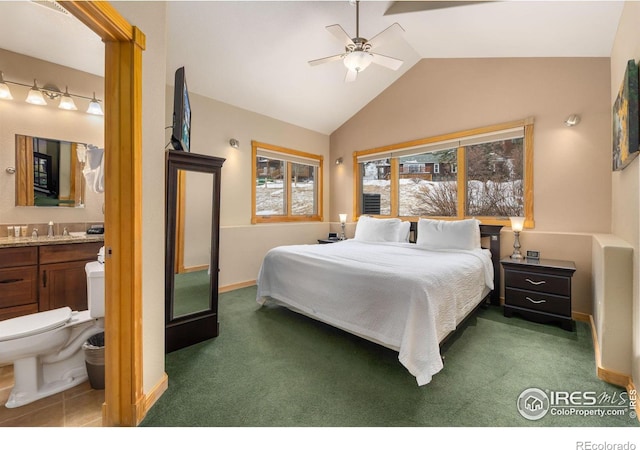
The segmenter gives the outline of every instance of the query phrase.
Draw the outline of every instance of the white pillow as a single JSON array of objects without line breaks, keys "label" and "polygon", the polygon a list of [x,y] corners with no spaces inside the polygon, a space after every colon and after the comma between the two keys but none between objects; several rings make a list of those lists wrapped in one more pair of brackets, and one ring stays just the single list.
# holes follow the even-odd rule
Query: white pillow
[{"label": "white pillow", "polygon": [[481,248],[480,223],[477,219],[470,219],[451,221],[424,219],[420,218],[418,222],[417,232],[417,240],[416,244],[432,250],[451,249],[471,250]]},{"label": "white pillow", "polygon": [[410,227],[410,222],[404,222],[397,218],[385,219],[381,219],[362,215],[358,221],[356,227],[354,239],[357,240],[371,242],[408,242]]}]

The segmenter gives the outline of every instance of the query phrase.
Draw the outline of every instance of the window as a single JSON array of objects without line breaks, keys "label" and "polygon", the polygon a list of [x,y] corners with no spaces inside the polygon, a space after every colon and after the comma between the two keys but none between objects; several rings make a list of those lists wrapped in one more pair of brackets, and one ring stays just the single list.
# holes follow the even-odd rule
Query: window
[{"label": "window", "polygon": [[357,187],[355,206],[355,216],[362,214],[414,218],[419,217],[454,218],[477,217],[484,223],[509,225],[509,216],[525,216],[527,226],[533,226],[532,162],[533,158],[533,121],[529,120],[471,130],[389,146],[383,148],[355,152]]},{"label": "window", "polygon": [[253,176],[252,185],[252,223],[295,221],[322,221],[322,169],[323,157],[303,152],[254,141],[252,145]]}]

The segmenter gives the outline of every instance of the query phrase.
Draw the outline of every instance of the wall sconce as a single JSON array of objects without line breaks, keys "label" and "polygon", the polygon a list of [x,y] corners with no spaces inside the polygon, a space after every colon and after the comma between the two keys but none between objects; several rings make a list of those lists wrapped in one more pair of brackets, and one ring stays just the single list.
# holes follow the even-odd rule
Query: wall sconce
[{"label": "wall sconce", "polygon": [[524,259],[520,251],[521,246],[519,240],[519,235],[523,228],[525,219],[524,217],[510,217],[511,227],[515,235],[513,247],[515,247],[510,259],[519,260]]},{"label": "wall sconce", "polygon": [[239,149],[239,141],[236,139],[233,138],[229,140],[229,145],[234,148],[237,149]]},{"label": "wall sconce", "polygon": [[564,122],[565,126],[570,127],[576,126],[580,121],[580,116],[579,116],[576,114],[571,114]]},{"label": "wall sconce", "polygon": [[345,228],[347,216],[347,214],[339,214],[339,218],[341,225],[341,235],[339,236],[339,240],[344,240],[346,239],[345,232]]},{"label": "wall sconce", "polygon": [[336,165],[340,165],[343,164],[343,159],[344,158],[340,157],[336,159],[335,162]]},{"label": "wall sconce", "polygon": [[9,86],[9,84],[20,86],[30,87],[27,97],[25,102],[36,105],[47,105],[46,97],[51,100],[61,99],[58,108],[68,110],[76,110],[78,109],[72,97],[85,99],[90,101],[88,108],[86,112],[90,114],[99,115],[104,114],[99,100],[95,98],[95,91],[92,98],[86,97],[81,95],[69,93],[67,86],[64,92],[60,91],[56,86],[39,87],[35,78],[32,86],[22,83],[5,80],[2,72],[0,72],[0,99],[11,100],[13,99]]}]

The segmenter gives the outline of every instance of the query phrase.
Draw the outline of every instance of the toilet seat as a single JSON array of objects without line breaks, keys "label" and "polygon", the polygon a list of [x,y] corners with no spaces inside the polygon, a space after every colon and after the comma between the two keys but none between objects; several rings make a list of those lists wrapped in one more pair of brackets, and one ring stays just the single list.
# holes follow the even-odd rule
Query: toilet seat
[{"label": "toilet seat", "polygon": [[57,309],[35,313],[6,320],[0,322],[0,342],[7,341],[45,332],[58,328],[62,326],[69,321],[72,316],[72,310],[68,307],[63,307]]}]

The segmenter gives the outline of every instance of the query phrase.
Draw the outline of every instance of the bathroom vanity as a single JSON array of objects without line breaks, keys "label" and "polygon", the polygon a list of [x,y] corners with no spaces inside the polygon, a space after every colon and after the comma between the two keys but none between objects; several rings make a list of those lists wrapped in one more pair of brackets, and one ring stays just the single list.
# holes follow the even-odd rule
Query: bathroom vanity
[{"label": "bathroom vanity", "polygon": [[103,236],[90,236],[85,237],[27,238],[0,238],[0,320],[52,309],[68,306],[73,310],[79,311],[87,309],[87,295],[85,267],[86,263],[97,259],[97,254],[103,243]]}]

